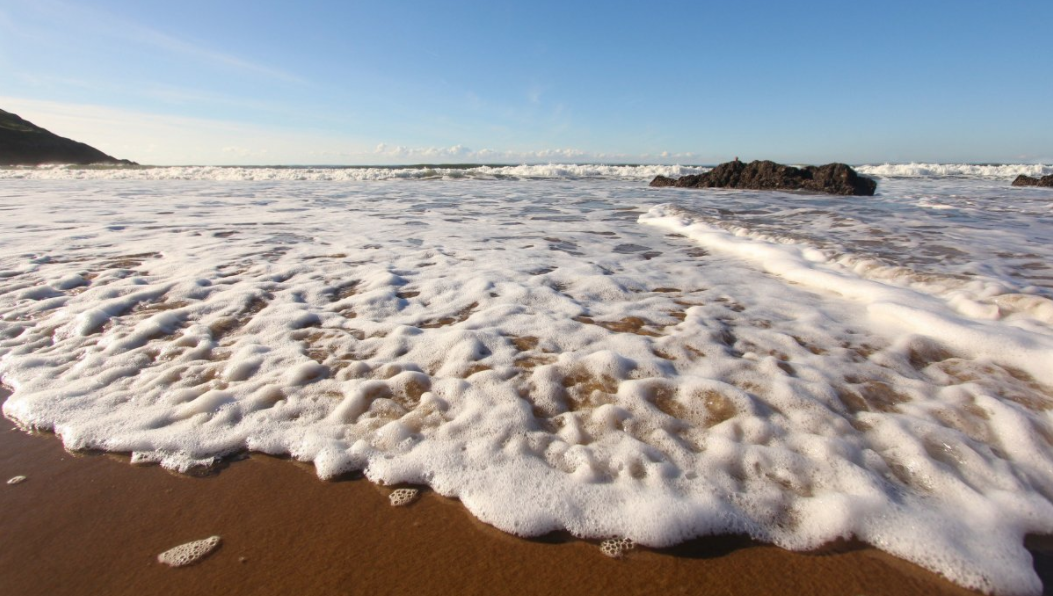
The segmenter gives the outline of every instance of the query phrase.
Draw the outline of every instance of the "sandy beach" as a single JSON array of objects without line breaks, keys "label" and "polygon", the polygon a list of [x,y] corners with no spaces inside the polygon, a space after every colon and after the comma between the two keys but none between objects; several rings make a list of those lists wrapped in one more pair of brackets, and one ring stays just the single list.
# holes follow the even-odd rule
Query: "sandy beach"
[{"label": "sandy beach", "polygon": [[[451,594],[869,594],[972,594],[922,569],[866,546],[846,544],[815,553],[794,553],[736,537],[707,538],[669,550],[636,549],[618,561],[602,556],[596,544],[560,536],[525,541],[475,521],[458,502],[428,492],[409,508],[392,508],[386,495],[391,491],[362,479],[318,480],[306,465],[255,454],[202,477],[175,475],[155,466],[132,466],[124,455],[68,454],[54,436],[25,434],[4,418],[0,430],[0,476],[26,475],[27,481],[0,489],[0,581],[5,593],[26,595],[103,594]],[[216,534],[224,539],[218,552],[190,568],[170,569],[156,561],[156,555],[172,546]]]},{"label": "sandy beach", "polygon": [[978,3],[778,3],[298,3],[210,2],[176,12],[160,2],[0,2],[0,490],[0,596],[341,595],[930,595],[1053,596],[1053,118],[1050,81],[1052,2]]}]

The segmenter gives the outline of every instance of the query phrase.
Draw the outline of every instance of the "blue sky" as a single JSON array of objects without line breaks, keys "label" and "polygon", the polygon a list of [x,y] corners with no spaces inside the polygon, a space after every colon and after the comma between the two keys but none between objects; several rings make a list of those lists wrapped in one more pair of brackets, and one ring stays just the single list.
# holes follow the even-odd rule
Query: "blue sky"
[{"label": "blue sky", "polygon": [[451,162],[620,162],[715,163],[736,157],[796,162],[1053,162],[1053,43],[1049,39],[1053,2],[733,2],[410,2],[144,1],[0,0],[0,106],[60,134],[84,141],[117,156],[154,164],[336,164]]}]

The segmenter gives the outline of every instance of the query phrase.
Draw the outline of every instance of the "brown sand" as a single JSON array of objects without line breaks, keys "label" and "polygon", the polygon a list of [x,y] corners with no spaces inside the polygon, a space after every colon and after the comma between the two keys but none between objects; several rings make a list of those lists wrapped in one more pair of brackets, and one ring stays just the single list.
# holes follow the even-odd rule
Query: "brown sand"
[{"label": "brown sand", "polygon": [[[194,595],[470,594],[673,594],[958,595],[973,594],[909,563],[862,545],[842,545],[817,553],[794,553],[735,537],[708,538],[662,552],[638,548],[619,561],[602,556],[596,544],[562,537],[528,540],[507,535],[473,519],[458,502],[428,492],[407,508],[391,508],[384,489],[365,480],[319,481],[308,466],[258,455],[229,464],[206,478],[174,475],[158,467],[131,466],[126,456],[69,454],[53,435],[28,435],[0,418],[0,595]],[[218,534],[223,546],[208,558],[189,568],[171,569],[157,562],[156,556],[172,546]],[[15,475],[26,475],[26,482],[11,486],[2,483]]]}]

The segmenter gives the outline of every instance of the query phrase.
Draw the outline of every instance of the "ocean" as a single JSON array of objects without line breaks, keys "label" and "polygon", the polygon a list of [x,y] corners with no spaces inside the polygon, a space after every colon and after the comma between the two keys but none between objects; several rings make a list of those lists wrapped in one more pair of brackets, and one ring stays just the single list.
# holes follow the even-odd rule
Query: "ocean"
[{"label": "ocean", "polygon": [[982,592],[1037,593],[1042,589],[1023,538],[1053,530],[1053,190],[1010,187],[1013,176],[1053,174],[1052,166],[910,164],[857,167],[879,181],[875,197],[647,187],[652,176],[699,173],[702,167],[577,165],[373,168],[0,168],[0,382],[14,389],[2,412],[25,428],[53,430],[69,449],[132,453],[132,460],[188,473],[251,450],[311,462],[322,479],[360,470],[377,484],[422,485],[462,501],[474,516],[507,532],[528,537],[559,530],[590,538],[620,537],[656,548],[711,534],[740,533],[790,549],[805,550],[852,536]]}]

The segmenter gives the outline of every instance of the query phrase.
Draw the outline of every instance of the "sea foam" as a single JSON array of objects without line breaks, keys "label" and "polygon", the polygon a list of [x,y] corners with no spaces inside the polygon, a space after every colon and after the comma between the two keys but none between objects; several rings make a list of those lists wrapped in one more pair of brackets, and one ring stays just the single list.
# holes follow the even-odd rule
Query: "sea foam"
[{"label": "sea foam", "polygon": [[[188,180],[227,182],[272,181],[276,182],[303,181],[354,182],[389,180],[528,180],[554,179],[575,180],[585,179],[650,180],[659,175],[674,178],[708,171],[712,166],[569,164],[552,163],[544,164],[456,166],[354,167],[318,166],[314,167],[216,166],[95,166],[61,165],[0,167],[0,179],[57,180],[138,180],[143,181]],[[923,163],[893,164],[856,164],[855,169],[861,174],[882,178],[937,178],[956,177],[967,178],[1012,179],[1021,174],[1037,177],[1053,174],[1053,165],[1033,164],[957,164]]]},{"label": "sea foam", "polygon": [[0,189],[6,211],[0,226],[0,379],[15,390],[2,410],[24,427],[54,430],[68,448],[130,452],[133,460],[185,471],[243,451],[285,454],[314,465],[322,479],[359,469],[378,484],[426,486],[460,500],[478,518],[512,534],[535,535],[562,529],[583,537],[662,547],[707,534],[738,533],[800,551],[851,536],[928,568],[964,586],[1004,594],[1038,594],[1042,588],[1022,539],[1029,533],[1053,533],[1053,409],[1050,305],[1053,255],[1048,193],[1040,189],[1007,190],[1002,180],[888,179],[867,199],[756,192],[651,189],[637,181],[595,178],[560,182],[486,179],[465,183],[394,179],[347,185],[323,181],[164,181],[12,180]]},{"label": "sea foam", "polygon": [[605,179],[649,180],[658,175],[677,177],[701,172],[709,168],[673,165],[633,165],[617,166],[597,164],[539,164],[535,165],[445,167],[441,166],[397,167],[280,167],[183,166],[154,167],[70,166],[66,165],[0,168],[0,179],[68,180],[158,180],[263,181],[316,181],[349,182],[388,180],[443,180],[476,179],[482,180],[581,179],[597,178]]},{"label": "sea foam", "polygon": [[859,173],[870,176],[885,177],[964,177],[1012,179],[1020,175],[1027,175],[1035,177],[1053,174],[1053,165],[1033,164],[961,164],[913,163],[906,164],[882,164],[860,165],[855,168]]}]

